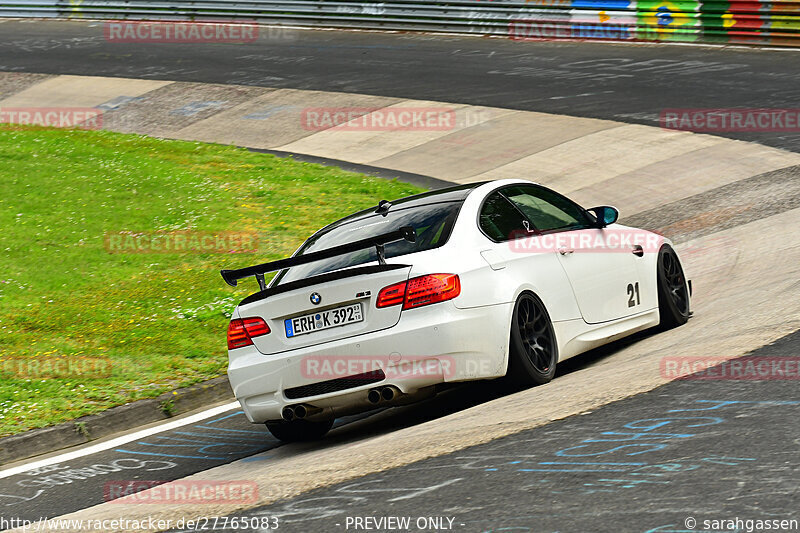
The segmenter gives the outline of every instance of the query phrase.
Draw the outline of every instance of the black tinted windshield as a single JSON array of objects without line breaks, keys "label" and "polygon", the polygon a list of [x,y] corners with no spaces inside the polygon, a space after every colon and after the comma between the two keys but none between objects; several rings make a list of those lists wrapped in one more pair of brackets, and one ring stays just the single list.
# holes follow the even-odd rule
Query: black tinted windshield
[{"label": "black tinted windshield", "polygon": [[[417,235],[416,242],[396,241],[385,245],[385,256],[388,258],[436,248],[445,244],[449,237],[462,202],[443,202],[411,206],[404,208],[399,206],[391,208],[386,215],[376,214],[357,218],[349,222],[334,224],[330,230],[321,232],[310,239],[299,250],[298,255],[322,250],[391,232],[406,226],[414,227]],[[377,261],[376,249],[370,248],[296,267],[283,271],[279,274],[276,283],[284,283],[335,270],[370,262]]]}]

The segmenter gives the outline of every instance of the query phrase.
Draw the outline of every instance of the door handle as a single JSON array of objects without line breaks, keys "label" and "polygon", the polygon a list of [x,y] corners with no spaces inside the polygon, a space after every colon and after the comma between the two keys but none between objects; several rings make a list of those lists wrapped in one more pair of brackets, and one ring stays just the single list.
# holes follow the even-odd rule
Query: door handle
[{"label": "door handle", "polygon": [[574,251],[574,249],[560,248],[559,247],[559,252],[562,256],[572,254]]},{"label": "door handle", "polygon": [[644,253],[643,248],[641,245],[634,245],[632,251],[633,254],[639,257],[643,257]]}]

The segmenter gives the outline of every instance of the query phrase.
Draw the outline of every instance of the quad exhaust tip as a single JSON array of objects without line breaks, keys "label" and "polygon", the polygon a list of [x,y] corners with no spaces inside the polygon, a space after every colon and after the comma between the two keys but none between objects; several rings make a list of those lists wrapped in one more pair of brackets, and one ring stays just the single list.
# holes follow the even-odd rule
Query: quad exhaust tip
[{"label": "quad exhaust tip", "polygon": [[375,404],[379,403],[381,400],[381,396],[382,398],[381,392],[377,389],[371,389],[368,393],[367,398],[370,403]]},{"label": "quad exhaust tip", "polygon": [[390,401],[394,399],[396,395],[395,389],[389,385],[384,387],[371,389],[368,393],[367,398],[369,402],[373,404],[377,404],[383,401]]},{"label": "quad exhaust tip", "polygon": [[314,415],[322,411],[322,409],[310,405],[299,404],[291,406],[287,406],[282,409],[281,416],[285,421],[300,420],[304,419],[312,415]]},{"label": "quad exhaust tip", "polygon": [[395,394],[394,390],[390,387],[384,387],[381,391],[381,396],[384,401],[390,401],[394,398]]},{"label": "quad exhaust tip", "polygon": [[[318,413],[322,409],[301,404],[285,406],[281,412],[282,419],[288,422],[295,420],[301,420],[311,415]],[[382,402],[390,402],[398,397],[400,391],[391,386],[385,386],[383,387],[375,388],[368,390],[367,399],[371,404],[378,404]]]}]

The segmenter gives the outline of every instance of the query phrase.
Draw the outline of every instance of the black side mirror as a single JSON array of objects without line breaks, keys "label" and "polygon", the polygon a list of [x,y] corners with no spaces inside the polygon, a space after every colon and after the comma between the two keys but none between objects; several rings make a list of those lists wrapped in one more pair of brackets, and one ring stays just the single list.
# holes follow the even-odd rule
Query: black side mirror
[{"label": "black side mirror", "polygon": [[619,217],[619,211],[615,208],[611,206],[600,206],[587,210],[595,216],[598,229],[599,228],[603,228],[616,222]]}]

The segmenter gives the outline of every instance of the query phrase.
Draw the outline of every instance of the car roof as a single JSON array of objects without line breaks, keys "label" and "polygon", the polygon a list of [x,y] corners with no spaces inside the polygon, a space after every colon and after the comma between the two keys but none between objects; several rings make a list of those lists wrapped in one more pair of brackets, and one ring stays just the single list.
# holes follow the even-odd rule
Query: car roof
[{"label": "car roof", "polygon": [[[404,209],[424,205],[428,205],[438,203],[463,202],[470,193],[476,188],[488,182],[484,181],[443,188],[397,199],[391,201],[392,206],[389,211],[400,208]],[[376,205],[367,209],[354,213],[336,221],[318,230],[313,236],[319,236],[339,226],[346,224],[375,215],[378,203]]]},{"label": "car roof", "polygon": [[463,201],[472,190],[489,181],[478,182],[453,186],[434,190],[406,197],[392,201],[392,205],[408,204],[415,205],[419,205],[451,201]]}]

